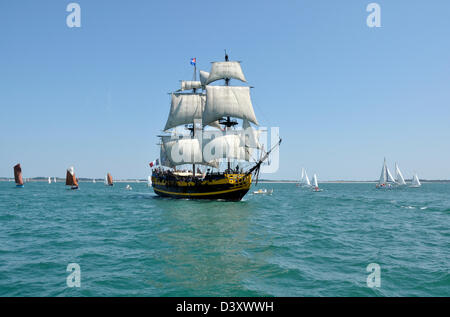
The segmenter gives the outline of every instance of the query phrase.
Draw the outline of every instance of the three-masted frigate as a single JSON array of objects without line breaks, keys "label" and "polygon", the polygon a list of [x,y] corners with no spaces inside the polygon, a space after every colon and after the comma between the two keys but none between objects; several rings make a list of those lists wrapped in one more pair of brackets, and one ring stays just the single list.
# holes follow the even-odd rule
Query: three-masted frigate
[{"label": "three-masted frigate", "polygon": [[[238,201],[248,192],[252,183],[252,175],[258,176],[261,165],[266,160],[273,149],[281,143],[281,139],[266,153],[258,140],[259,132],[250,125],[258,125],[250,95],[250,87],[230,85],[232,79],[247,83],[239,61],[230,61],[225,52],[225,61],[212,63],[211,72],[200,71],[200,81],[196,80],[196,64],[194,58],[194,75],[192,81],[181,81],[181,89],[171,94],[171,103],[170,112],[164,128],[165,135],[161,135],[159,164],[166,168],[158,167],[152,169],[152,186],[156,194],[166,197],[196,199],[218,199]],[[176,169],[183,165],[189,166],[188,170]],[[253,156],[258,149],[260,155],[257,159]],[[238,127],[237,119],[242,120],[242,127]],[[200,171],[199,164],[207,171]],[[242,164],[247,164],[247,169],[242,168]],[[224,85],[217,85],[218,81]]]}]

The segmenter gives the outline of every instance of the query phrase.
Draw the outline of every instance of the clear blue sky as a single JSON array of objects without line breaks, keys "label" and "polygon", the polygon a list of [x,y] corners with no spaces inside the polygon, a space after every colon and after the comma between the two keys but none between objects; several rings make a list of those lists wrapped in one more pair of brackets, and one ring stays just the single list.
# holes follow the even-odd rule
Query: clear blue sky
[{"label": "clear blue sky", "polygon": [[384,155],[392,166],[397,160],[407,178],[416,170],[421,178],[450,178],[450,1],[377,1],[381,7],[381,28],[368,28],[366,22],[368,1],[233,1],[116,1],[80,0],[82,28],[66,27],[66,5],[72,1],[43,1],[1,0],[0,5],[0,176],[12,176],[12,167],[17,161],[22,163],[25,177],[63,175],[67,166],[75,165],[78,177],[103,177],[108,170],[117,178],[146,177],[150,171],[147,163],[159,156],[156,136],[165,123],[169,108],[169,92],[178,88],[179,80],[192,78],[191,57],[197,57],[199,69],[208,70],[211,61],[222,60],[224,47],[228,49],[231,59],[240,60],[249,83],[254,87],[252,94],[256,114],[262,126],[279,126],[283,142],[280,152],[281,165],[278,173],[262,177],[278,179],[298,179],[301,166],[319,174],[319,180],[346,179],[378,179]]}]

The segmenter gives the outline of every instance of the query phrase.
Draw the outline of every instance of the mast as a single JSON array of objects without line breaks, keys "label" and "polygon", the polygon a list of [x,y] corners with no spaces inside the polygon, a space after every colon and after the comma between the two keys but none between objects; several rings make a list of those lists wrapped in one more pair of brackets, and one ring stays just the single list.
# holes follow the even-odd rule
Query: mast
[{"label": "mast", "polygon": [[[196,58],[194,58],[194,68],[193,81],[196,81]],[[194,119],[192,130],[192,136],[194,139],[195,135],[195,121]],[[195,167],[195,162],[193,165],[193,177],[195,177]],[[193,93],[196,93],[196,88],[193,88]]]}]

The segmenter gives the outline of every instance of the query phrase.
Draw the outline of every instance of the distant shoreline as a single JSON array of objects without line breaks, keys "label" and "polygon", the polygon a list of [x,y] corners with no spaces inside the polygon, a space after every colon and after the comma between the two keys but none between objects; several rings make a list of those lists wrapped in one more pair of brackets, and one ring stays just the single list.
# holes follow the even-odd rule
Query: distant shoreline
[{"label": "distant shoreline", "polygon": [[[377,180],[369,181],[364,181],[342,180],[333,180],[331,181],[319,181],[323,184],[327,183],[334,184],[374,184],[379,182]],[[270,180],[262,179],[257,182],[262,183],[278,183],[295,184],[300,182],[297,180]],[[121,183],[132,182],[130,183],[143,182],[147,183],[147,179],[118,179],[113,182]],[[34,178],[24,178],[26,182],[48,182],[48,177],[36,177]],[[450,183],[450,180],[432,180],[420,179],[420,182],[425,183]],[[0,182],[13,182],[15,178],[0,177]],[[79,178],[79,182],[93,182],[94,178]],[[105,181],[103,178],[95,178],[95,181],[100,183]],[[57,182],[65,182],[65,178],[56,178]],[[51,180],[53,184],[53,176]],[[410,181],[409,179],[405,181]]]}]

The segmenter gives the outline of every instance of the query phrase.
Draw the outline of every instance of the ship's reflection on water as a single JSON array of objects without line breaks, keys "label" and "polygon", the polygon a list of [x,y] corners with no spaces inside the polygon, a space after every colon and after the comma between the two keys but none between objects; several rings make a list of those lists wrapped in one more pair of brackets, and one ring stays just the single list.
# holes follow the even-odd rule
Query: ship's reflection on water
[{"label": "ship's reflection on water", "polygon": [[[242,295],[256,295],[243,285],[247,273],[256,269],[255,259],[251,257],[252,250],[260,248],[258,240],[254,238],[249,230],[251,224],[252,214],[256,211],[251,202],[246,201],[234,202],[173,200],[157,199],[157,204],[163,211],[160,215],[167,226],[158,236],[159,241],[166,246],[159,256],[164,268],[163,275],[158,280],[159,286],[166,290],[168,296],[186,296],[186,290],[194,296],[209,295],[227,295],[225,289],[241,290]],[[185,289],[181,294],[174,290]],[[258,262],[262,261],[259,257]]]}]

